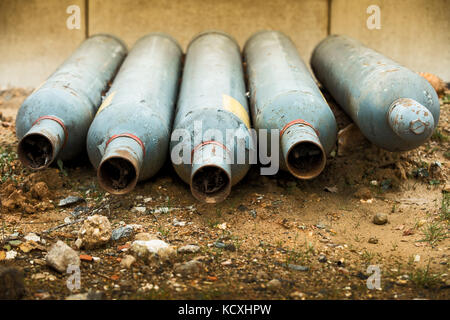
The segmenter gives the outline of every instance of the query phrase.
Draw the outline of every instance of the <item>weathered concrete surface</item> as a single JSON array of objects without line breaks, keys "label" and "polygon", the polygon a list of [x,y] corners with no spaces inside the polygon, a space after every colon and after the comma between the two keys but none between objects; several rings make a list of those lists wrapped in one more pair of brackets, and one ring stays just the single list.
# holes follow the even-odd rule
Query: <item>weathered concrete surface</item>
[{"label": "weathered concrete surface", "polygon": [[[123,38],[130,47],[139,37],[152,31],[164,31],[176,38],[184,48],[195,34],[206,29],[221,29],[233,35],[242,46],[247,38],[256,31],[262,29],[277,29],[289,35],[296,45],[303,59],[308,62],[314,46],[327,35],[328,15],[328,0],[127,0],[104,1],[100,0],[89,0],[89,34],[108,32]],[[344,33],[357,39],[414,70],[434,73],[450,82],[450,36],[449,32],[450,14],[450,0],[331,0],[331,15],[330,28],[332,33]],[[54,71],[85,37],[85,0],[0,0],[0,87],[8,85],[15,86],[36,87]],[[366,23],[368,16],[366,10],[372,3],[381,7],[381,30],[367,30]],[[69,5],[78,5],[81,10],[81,30],[69,30],[66,26],[67,15],[66,10]]]},{"label": "weathered concrete surface", "polygon": [[[366,45],[378,51],[415,71],[432,72],[446,81],[450,81],[450,0],[331,0],[331,34],[345,34],[361,41]],[[366,13],[366,9],[371,5],[379,5],[381,12],[381,29],[368,30],[366,23],[367,19],[371,15]]]},{"label": "weathered concrete surface", "polygon": [[178,40],[184,49],[192,38],[199,32],[210,29],[217,29],[227,32],[237,39],[241,47],[250,35],[261,29],[274,29],[279,30],[290,36],[298,48],[302,58],[309,59],[315,45],[326,35],[327,27],[327,0],[226,0],[188,0],[178,1],[156,0],[118,0],[114,1],[90,0],[89,13],[89,33],[111,32],[122,38],[130,47],[140,36],[153,31],[161,31],[169,33]]},{"label": "weathered concrete surface", "polygon": [[[0,0],[0,87],[8,86],[36,87],[50,75],[72,52],[85,39],[84,16],[84,0]],[[69,30],[66,26],[66,20],[70,15],[65,12],[69,5],[79,5],[81,13],[80,29]]]}]

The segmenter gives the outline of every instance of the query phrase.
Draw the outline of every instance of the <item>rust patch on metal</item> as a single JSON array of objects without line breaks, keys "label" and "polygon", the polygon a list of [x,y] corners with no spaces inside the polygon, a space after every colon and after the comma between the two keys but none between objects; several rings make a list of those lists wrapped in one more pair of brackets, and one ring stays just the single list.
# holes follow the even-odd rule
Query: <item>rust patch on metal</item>
[{"label": "rust patch on metal", "polygon": [[61,145],[61,150],[65,146],[68,139],[68,131],[62,120],[56,117],[52,116],[41,116],[43,117],[39,117],[36,121],[33,122],[32,126],[33,126],[38,123],[42,120],[47,119],[52,120],[58,123],[63,129],[65,138],[62,147]]},{"label": "rust patch on metal", "polygon": [[296,119],[286,124],[280,132],[280,137],[282,137],[282,136],[287,129],[291,126],[295,124],[302,124],[310,127],[316,132],[317,136],[320,136],[320,134],[318,130],[312,125],[306,121],[302,119]]},{"label": "rust patch on metal", "polygon": [[105,145],[105,149],[111,141],[119,137],[126,137],[130,138],[134,140],[141,146],[143,153],[143,158],[145,158],[145,146],[141,139],[138,137],[132,134],[128,133],[122,133],[124,134],[120,134],[114,135],[107,141]]}]

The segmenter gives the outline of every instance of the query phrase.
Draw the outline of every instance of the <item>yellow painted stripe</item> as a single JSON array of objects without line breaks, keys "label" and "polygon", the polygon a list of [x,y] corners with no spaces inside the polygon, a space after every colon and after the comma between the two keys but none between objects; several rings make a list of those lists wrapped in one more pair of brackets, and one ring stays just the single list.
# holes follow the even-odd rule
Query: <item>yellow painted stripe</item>
[{"label": "yellow painted stripe", "polygon": [[247,127],[248,128],[250,128],[250,119],[248,113],[244,107],[240,104],[240,102],[230,96],[223,94],[223,108],[228,111],[234,114],[240,119],[242,120]]},{"label": "yellow painted stripe", "polygon": [[116,92],[114,91],[106,97],[101,105],[98,110],[97,113],[98,114],[104,109],[110,105],[114,96]]}]

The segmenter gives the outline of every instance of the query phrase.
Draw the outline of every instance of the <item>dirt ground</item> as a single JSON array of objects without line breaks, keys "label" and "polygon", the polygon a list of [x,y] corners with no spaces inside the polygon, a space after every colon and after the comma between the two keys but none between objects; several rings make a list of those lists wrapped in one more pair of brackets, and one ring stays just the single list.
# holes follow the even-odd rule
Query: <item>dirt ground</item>
[{"label": "dirt ground", "polygon": [[[2,121],[0,128],[0,167],[1,171],[0,196],[2,200],[0,234],[0,265],[16,267],[23,271],[26,290],[25,299],[64,299],[74,293],[86,293],[89,289],[102,291],[107,299],[450,299],[449,181],[450,91],[441,100],[441,115],[438,128],[431,140],[416,150],[402,153],[392,153],[381,150],[363,141],[345,155],[332,154],[324,172],[313,181],[299,181],[283,171],[275,176],[260,176],[258,167],[254,166],[243,180],[233,188],[228,200],[216,205],[201,204],[192,197],[188,186],[181,181],[168,163],[156,177],[137,185],[134,191],[124,196],[112,196],[98,186],[95,173],[85,154],[75,161],[37,172],[24,169],[17,159],[14,121],[17,110],[30,91],[11,88],[0,93]],[[84,258],[81,263],[81,289],[71,292],[65,283],[70,275],[56,272],[45,264],[45,256],[51,245],[60,239],[75,249],[75,240],[83,222],[76,222],[71,213],[77,207],[87,206],[78,218],[98,213],[108,217],[113,229],[126,224],[140,224],[130,237],[110,242],[100,248],[80,251]],[[129,269],[121,267],[120,262],[130,251],[125,251],[138,232],[148,232],[178,248],[188,244],[198,245],[201,249],[196,253],[178,254],[172,261],[153,265],[138,259]],[[174,273],[174,264],[194,259],[201,262],[199,271],[187,277]],[[381,272],[381,289],[367,289],[367,278],[372,275],[368,265],[377,265]],[[70,195],[83,197],[87,202],[67,207],[58,207],[57,202]],[[340,130],[351,122],[330,98]],[[378,213],[387,214],[388,223],[381,225],[373,224],[373,217]],[[23,239],[31,231],[42,238],[39,244]],[[18,255],[8,260],[11,250]]]}]

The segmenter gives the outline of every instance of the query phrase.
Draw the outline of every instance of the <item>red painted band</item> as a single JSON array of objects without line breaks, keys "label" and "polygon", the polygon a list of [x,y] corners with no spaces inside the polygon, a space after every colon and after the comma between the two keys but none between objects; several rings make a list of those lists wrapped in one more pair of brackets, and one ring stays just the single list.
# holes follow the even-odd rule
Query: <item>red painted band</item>
[{"label": "red painted band", "polygon": [[222,148],[227,151],[227,152],[231,154],[231,153],[226,147],[226,146],[219,142],[212,140],[204,142],[203,142],[196,146],[191,152],[191,163],[193,160],[194,152],[201,147],[205,145],[212,144],[214,144]]},{"label": "red painted band", "polygon": [[282,130],[280,132],[280,137],[282,137],[282,136],[287,129],[291,126],[295,124],[302,124],[311,127],[316,133],[318,137],[320,135],[319,131],[315,129],[312,125],[304,120],[300,119],[296,119],[286,124]]},{"label": "red painted band", "polygon": [[62,148],[65,146],[68,139],[68,133],[67,129],[64,124],[62,120],[56,117],[52,116],[41,116],[43,117],[39,117],[32,125],[33,126],[40,121],[45,119],[52,120],[56,122],[63,128],[64,134],[65,135],[63,144],[61,148]]},{"label": "red painted band", "polygon": [[134,140],[141,146],[143,153],[143,157],[145,157],[145,146],[143,142],[136,136],[132,134],[128,133],[123,133],[125,134],[120,134],[114,135],[106,142],[105,149],[111,141],[117,138],[122,137],[126,137],[130,138]]}]

